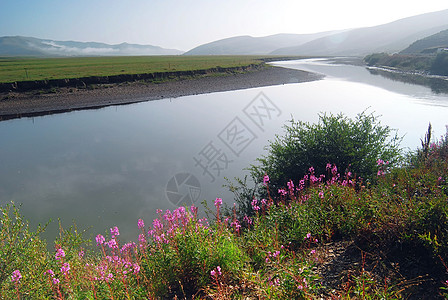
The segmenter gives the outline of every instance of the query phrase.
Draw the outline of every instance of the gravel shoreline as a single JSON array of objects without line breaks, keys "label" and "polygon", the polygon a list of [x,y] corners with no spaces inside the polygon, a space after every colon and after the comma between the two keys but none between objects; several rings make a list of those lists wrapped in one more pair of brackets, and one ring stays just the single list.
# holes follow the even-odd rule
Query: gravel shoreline
[{"label": "gravel shoreline", "polygon": [[120,105],[166,98],[175,98],[183,96],[210,93],[259,87],[312,81],[320,79],[324,76],[303,71],[277,67],[267,67],[262,69],[254,71],[217,76],[211,76],[172,80],[161,83],[148,83],[136,82],[108,85],[100,85],[93,89],[60,88],[50,93],[37,94],[27,93],[12,93],[0,94],[0,120],[44,115],[84,109],[94,109],[114,105]]}]

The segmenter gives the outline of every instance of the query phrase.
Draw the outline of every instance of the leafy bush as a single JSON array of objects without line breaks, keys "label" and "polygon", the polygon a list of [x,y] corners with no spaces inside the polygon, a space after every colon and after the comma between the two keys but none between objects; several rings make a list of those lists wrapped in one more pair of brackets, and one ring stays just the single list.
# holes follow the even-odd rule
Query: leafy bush
[{"label": "leafy bush", "polygon": [[432,74],[441,75],[448,75],[448,51],[443,51],[437,55],[432,64],[430,70]]},{"label": "leafy bush", "polygon": [[315,124],[292,120],[290,124],[284,127],[286,132],[284,136],[278,136],[267,148],[268,154],[258,159],[259,165],[254,165],[250,167],[251,174],[256,182],[262,182],[263,174],[269,174],[271,184],[276,190],[290,180],[294,181],[304,175],[313,166],[317,174],[326,174],[326,167],[329,163],[337,166],[342,172],[351,171],[355,176],[370,179],[376,175],[378,170],[378,160],[389,161],[389,167],[397,163],[400,155],[399,144],[401,140],[396,134],[392,135],[393,130],[380,124],[377,116],[363,112],[353,120],[343,115],[323,114],[319,115],[319,122]]}]

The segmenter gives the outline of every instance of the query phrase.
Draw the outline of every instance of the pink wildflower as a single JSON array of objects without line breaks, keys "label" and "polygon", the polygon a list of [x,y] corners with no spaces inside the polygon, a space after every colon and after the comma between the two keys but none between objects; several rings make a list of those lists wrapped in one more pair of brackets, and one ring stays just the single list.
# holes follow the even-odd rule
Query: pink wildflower
[{"label": "pink wildflower", "polygon": [[143,230],[145,225],[143,220],[141,219],[139,219],[138,222],[138,228],[141,230]]},{"label": "pink wildflower", "polygon": [[136,274],[140,272],[140,266],[136,263],[134,263],[133,266],[133,271],[134,269],[133,273]]},{"label": "pink wildflower", "polygon": [[287,191],[283,189],[278,189],[278,193],[283,196],[286,196],[287,195]]},{"label": "pink wildflower", "polygon": [[114,249],[118,249],[118,245],[115,239],[114,238],[112,239],[107,243],[109,247],[110,248]]},{"label": "pink wildflower", "polygon": [[15,272],[14,270],[11,277],[11,281],[17,283],[17,284],[20,283],[20,278],[21,280],[22,276],[19,270],[15,270]]},{"label": "pink wildflower", "polygon": [[220,198],[216,198],[215,203],[215,205],[218,209],[222,204],[222,199]]},{"label": "pink wildflower", "polygon": [[257,205],[258,201],[258,200],[254,198],[251,203],[254,210],[256,211],[260,210],[260,207]]},{"label": "pink wildflower", "polygon": [[63,249],[62,248],[58,248],[60,249],[57,249],[57,251],[55,255],[55,259],[58,260],[64,257],[65,257],[65,253]]},{"label": "pink wildflower", "polygon": [[100,234],[99,233],[96,237],[96,241],[98,246],[101,245],[105,242],[105,240],[104,236],[103,236]]},{"label": "pink wildflower", "polygon": [[266,174],[265,174],[263,178],[263,185],[266,186],[267,186],[270,180],[269,176]]},{"label": "pink wildflower", "polygon": [[70,267],[69,263],[64,263],[61,268],[60,270],[64,275],[68,275],[70,268]]},{"label": "pink wildflower", "polygon": [[115,237],[120,235],[119,232],[118,227],[116,226],[112,228],[110,228],[110,232],[113,240],[114,238],[115,240]]}]

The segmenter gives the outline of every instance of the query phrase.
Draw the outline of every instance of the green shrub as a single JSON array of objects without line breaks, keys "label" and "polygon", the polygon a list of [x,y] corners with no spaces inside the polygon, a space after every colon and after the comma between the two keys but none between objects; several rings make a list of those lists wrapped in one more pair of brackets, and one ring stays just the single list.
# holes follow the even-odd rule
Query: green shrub
[{"label": "green shrub", "polygon": [[448,52],[446,51],[442,51],[444,52],[439,53],[434,60],[430,68],[430,72],[433,74],[440,75],[448,75]]},{"label": "green shrub", "polygon": [[264,175],[268,174],[270,178],[270,186],[276,189],[282,186],[287,182],[291,180],[295,181],[306,173],[310,167],[314,167],[317,174],[326,174],[326,167],[329,163],[337,166],[341,172],[350,171],[357,177],[372,179],[378,172],[378,160],[389,161],[389,167],[397,163],[400,155],[399,144],[401,140],[392,129],[379,123],[378,117],[372,114],[367,114],[363,112],[354,119],[350,119],[343,115],[323,114],[319,115],[319,122],[315,124],[292,120],[289,125],[285,126],[285,136],[278,136],[267,148],[268,154],[257,160],[259,164],[250,166],[251,174],[257,183],[261,183]]}]

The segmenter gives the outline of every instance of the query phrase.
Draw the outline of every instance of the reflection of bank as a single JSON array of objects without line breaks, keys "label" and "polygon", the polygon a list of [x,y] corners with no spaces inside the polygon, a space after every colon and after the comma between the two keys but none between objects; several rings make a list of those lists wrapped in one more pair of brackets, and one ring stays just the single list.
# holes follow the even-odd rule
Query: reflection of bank
[{"label": "reflection of bank", "polygon": [[375,75],[379,75],[388,79],[401,82],[408,83],[425,86],[430,88],[432,92],[438,94],[442,93],[444,94],[448,94],[448,79],[444,76],[429,75],[414,73],[409,73],[401,71],[387,69],[376,67],[366,67],[370,74]]},{"label": "reflection of bank", "polygon": [[189,173],[178,173],[169,180],[166,187],[166,196],[169,201],[176,206],[189,206],[195,203],[199,198],[201,194],[201,186],[199,180],[193,175]]}]

